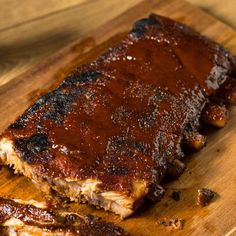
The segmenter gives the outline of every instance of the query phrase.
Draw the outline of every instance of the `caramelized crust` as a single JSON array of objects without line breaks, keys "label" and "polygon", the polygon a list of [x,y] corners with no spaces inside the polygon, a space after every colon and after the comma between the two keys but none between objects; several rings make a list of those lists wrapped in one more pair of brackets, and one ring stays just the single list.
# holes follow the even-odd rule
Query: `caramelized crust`
[{"label": "caramelized crust", "polygon": [[[203,107],[222,85],[228,84],[235,70],[235,62],[233,56],[221,46],[202,36],[186,26],[164,17],[152,14],[148,18],[137,21],[133,29],[121,43],[91,63],[77,68],[71,75],[66,78],[58,88],[42,97],[8,128],[2,135],[2,142],[8,142],[11,147],[11,152],[2,146],[2,159],[5,164],[15,164],[16,160],[26,164],[27,168],[23,170],[15,165],[15,169],[39,183],[44,184],[74,200],[84,200],[111,210],[125,217],[131,214],[140,204],[145,195],[161,182],[169,165],[171,167],[174,160],[183,156],[182,147],[183,136],[187,137],[198,130],[200,126],[199,120]],[[94,183],[89,185],[89,190],[85,194],[80,188],[88,180]],[[109,207],[109,204],[117,204],[115,208]],[[16,155],[12,162],[10,155]],[[29,166],[31,173],[26,170]]]}]

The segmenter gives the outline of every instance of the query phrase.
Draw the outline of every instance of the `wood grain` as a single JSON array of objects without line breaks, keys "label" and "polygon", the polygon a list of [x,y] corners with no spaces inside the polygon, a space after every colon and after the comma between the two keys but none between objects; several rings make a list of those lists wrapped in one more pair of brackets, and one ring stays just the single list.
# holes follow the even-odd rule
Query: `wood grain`
[{"label": "wood grain", "polygon": [[[235,162],[236,151],[235,147],[236,127],[236,107],[231,109],[231,117],[227,127],[209,135],[208,145],[200,152],[186,158],[188,168],[178,181],[164,184],[167,190],[165,197],[160,203],[152,204],[147,203],[129,219],[122,221],[116,216],[86,205],[72,204],[71,209],[87,214],[91,213],[102,217],[118,224],[134,235],[225,235],[229,232],[233,232],[236,222],[236,213],[235,209],[236,201],[235,195],[236,181]],[[55,55],[46,60],[29,71],[5,84],[0,87],[0,112],[1,116],[0,125],[1,130],[19,115],[39,94],[44,93],[59,83],[72,66],[91,60],[109,47],[117,43],[125,32],[130,29],[134,21],[152,12],[167,16],[185,23],[213,39],[223,44],[236,54],[236,32],[221,22],[185,2],[176,0],[148,0],[135,4],[119,15],[116,14],[99,26],[94,27],[92,31],[81,34],[80,40],[70,45]],[[0,173],[0,195],[18,198],[40,200],[44,196],[26,178],[14,175],[8,168],[4,168]],[[207,187],[216,191],[220,196],[211,204],[207,207],[203,208],[196,205],[197,188]],[[178,217],[186,220],[184,230],[174,231],[158,224],[158,219]],[[181,190],[181,200],[176,202],[169,197],[173,189]]]},{"label": "wood grain", "polygon": [[86,1],[85,3],[77,5],[72,8],[69,8],[55,14],[48,14],[47,16],[30,21],[17,27],[10,28],[0,33],[0,85],[3,85],[20,74],[21,74],[40,61],[75,40],[82,36],[85,37],[88,33],[122,13],[126,10],[139,3],[141,0],[130,0],[128,1],[124,0],[114,1],[111,6],[110,1],[97,0],[95,1]]},{"label": "wood grain", "polygon": [[0,32],[29,22],[34,21],[61,11],[74,7],[79,4],[81,4],[87,0],[45,0],[38,1],[26,0],[19,1],[0,0],[1,7],[0,22]]},{"label": "wood grain", "polygon": [[236,27],[236,13],[235,15],[236,9],[236,1],[234,0],[228,0],[224,1],[220,0],[207,0],[203,1],[199,0],[187,0],[187,1],[200,7],[207,12],[216,17],[225,23],[228,24],[235,29]]}]

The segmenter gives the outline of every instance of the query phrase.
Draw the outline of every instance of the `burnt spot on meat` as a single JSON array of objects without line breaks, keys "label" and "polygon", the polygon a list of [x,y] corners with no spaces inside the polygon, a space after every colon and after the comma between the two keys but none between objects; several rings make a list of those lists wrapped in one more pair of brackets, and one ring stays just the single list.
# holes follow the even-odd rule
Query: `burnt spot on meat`
[{"label": "burnt spot on meat", "polygon": [[107,144],[106,153],[111,154],[116,154],[119,150],[121,151],[125,149],[125,139],[122,137],[111,137],[108,142]]},{"label": "burnt spot on meat", "polygon": [[132,37],[136,38],[140,38],[141,36],[145,34],[146,30],[150,27],[155,27],[157,30],[159,27],[159,25],[156,19],[152,17],[148,17],[150,18],[145,18],[141,19],[134,24],[132,31],[130,31],[129,35]]},{"label": "burnt spot on meat", "polygon": [[10,129],[13,129],[20,130],[25,128],[25,124],[24,119],[21,118],[19,119],[14,123],[9,126]]},{"label": "burnt spot on meat", "polygon": [[52,93],[49,93],[45,95],[38,99],[31,108],[28,109],[25,115],[25,116],[30,115],[35,113],[33,112],[35,112],[47,101],[48,97],[50,97]]},{"label": "burnt spot on meat", "polygon": [[48,111],[44,114],[44,118],[47,119],[51,119],[56,121],[59,119],[68,112],[69,109],[74,99],[74,95],[68,96],[60,93],[60,91],[57,91],[53,94],[56,96],[52,96],[49,100],[48,102],[50,102],[50,111]]},{"label": "burnt spot on meat", "polygon": [[141,153],[147,155],[151,155],[150,150],[150,145],[146,143],[136,140],[127,140],[126,138],[122,137],[114,137],[110,139],[107,146],[107,153],[110,154],[115,154],[115,156],[118,152],[121,155],[126,155],[131,157],[133,156],[135,152]]},{"label": "burnt spot on meat", "polygon": [[155,159],[159,159],[161,155],[167,162],[173,161],[173,159],[177,157],[180,158],[184,156],[184,154],[182,150],[182,136],[180,136],[173,134],[165,132],[160,131],[156,137],[155,142],[155,151],[153,154],[153,158]]},{"label": "burnt spot on meat", "polygon": [[[40,161],[44,162],[48,161],[49,155],[47,152],[47,151],[50,146],[47,135],[43,134],[35,134],[31,136],[26,138],[19,138],[14,140],[15,147],[16,147],[18,151],[20,151],[22,155],[21,155],[23,160],[30,164],[36,163]],[[41,158],[37,158],[39,154]]]},{"label": "burnt spot on meat", "polygon": [[64,80],[60,86],[60,88],[63,88],[67,86],[76,85],[81,84],[79,83],[94,82],[100,75],[101,77],[102,73],[98,71],[94,70],[89,70],[81,73],[77,73],[77,72],[72,73],[69,77]]},{"label": "burnt spot on meat", "polygon": [[85,89],[81,88],[74,88],[70,90],[70,93],[66,93],[61,89],[56,90],[51,93],[48,97],[46,101],[46,103],[49,107],[49,108],[44,114],[44,119],[47,119],[55,121],[55,122],[60,124],[62,121],[64,116],[69,113],[72,109],[72,107],[76,100],[79,96],[85,93]]},{"label": "burnt spot on meat", "polygon": [[[15,130],[21,130],[25,128],[26,128],[27,123],[29,119],[27,113],[24,114],[18,118],[15,122],[10,125],[9,128]],[[29,109],[28,110],[28,111],[32,109],[31,108]]]},{"label": "burnt spot on meat", "polygon": [[150,155],[150,145],[147,143],[142,142],[137,140],[131,140],[130,143],[131,147],[139,152],[144,154],[146,155]]},{"label": "burnt spot on meat", "polygon": [[[101,74],[101,72],[95,71],[86,71],[82,73],[75,73],[64,80],[60,86],[55,90],[43,96],[36,101],[33,106],[26,111],[27,112],[9,127],[15,129],[24,129],[30,116],[40,109],[43,109],[43,106],[49,106],[49,108],[43,115],[44,119],[54,120],[57,123],[61,123],[64,115],[68,113],[72,108],[72,104],[75,102],[76,98],[85,93],[86,89],[78,87],[78,83],[89,82],[95,81]],[[68,86],[72,86],[76,86],[69,89]]]}]

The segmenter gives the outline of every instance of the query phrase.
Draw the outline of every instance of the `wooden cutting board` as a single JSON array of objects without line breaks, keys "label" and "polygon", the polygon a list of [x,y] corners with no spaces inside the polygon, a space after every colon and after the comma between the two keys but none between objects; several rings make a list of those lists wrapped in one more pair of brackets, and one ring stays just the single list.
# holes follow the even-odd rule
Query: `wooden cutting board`
[{"label": "wooden cutting board", "polygon": [[[159,203],[154,204],[146,203],[131,217],[123,221],[113,214],[102,211],[86,205],[71,204],[72,209],[86,214],[91,213],[102,217],[107,220],[112,221],[123,227],[129,232],[134,235],[236,235],[236,150],[236,106],[231,111],[231,116],[229,122],[225,128],[214,132],[209,136],[207,147],[193,155],[186,157],[187,169],[177,182],[165,183],[166,195]],[[147,15],[152,12],[164,15],[187,24],[203,34],[225,45],[232,52],[236,54],[236,32],[227,26],[193,6],[183,1],[175,0],[144,0],[118,17],[114,18],[101,27],[89,33],[82,38],[21,76],[0,87],[0,131],[5,128],[19,115],[40,95],[55,87],[72,68],[85,62],[90,61],[110,47],[116,44],[132,26],[134,21]],[[0,195],[14,198],[42,200],[44,196],[26,177],[14,175],[12,170],[4,167],[0,172]],[[206,207],[201,207],[196,204],[197,189],[202,187],[210,188],[219,194],[213,203]],[[173,230],[158,224],[158,219],[180,218],[185,220],[184,228],[180,230]],[[180,201],[176,202],[170,196],[173,190],[181,191]]]}]

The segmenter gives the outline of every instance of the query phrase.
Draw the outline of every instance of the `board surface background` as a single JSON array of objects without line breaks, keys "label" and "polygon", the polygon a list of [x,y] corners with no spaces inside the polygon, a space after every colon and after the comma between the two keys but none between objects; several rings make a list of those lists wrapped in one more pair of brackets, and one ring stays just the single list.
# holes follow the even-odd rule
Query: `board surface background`
[{"label": "board surface background", "polygon": [[[87,214],[95,214],[124,227],[127,231],[135,235],[225,235],[229,232],[236,232],[236,213],[235,209],[236,203],[235,193],[236,185],[236,174],[235,170],[236,162],[236,107],[231,108],[230,121],[225,128],[212,133],[209,137],[207,146],[196,154],[186,157],[187,169],[178,181],[165,184],[167,191],[163,200],[155,204],[146,204],[129,219],[122,221],[114,214],[105,212],[86,205],[71,204],[71,209]],[[116,44],[131,27],[134,21],[147,15],[152,12],[164,15],[187,24],[203,34],[219,42],[236,54],[236,31],[197,8],[184,1],[172,0],[150,0],[148,1],[137,1],[123,12],[101,22],[100,26],[95,26],[87,31],[82,32],[79,40],[71,43],[65,48],[18,77],[1,83],[0,90],[0,130],[4,129],[19,115],[40,95],[50,90],[60,82],[65,74],[75,66],[90,61],[110,47]],[[28,180],[21,176],[14,175],[12,170],[4,167],[0,172],[0,195],[14,198],[42,200],[44,195]],[[207,207],[203,208],[196,205],[197,188],[206,187],[216,191],[219,195],[214,202]],[[158,224],[158,219],[165,218],[183,218],[186,222],[182,231],[173,231]],[[170,196],[173,189],[181,190],[181,201],[175,202]],[[86,4],[81,6],[86,9]],[[26,43],[25,47],[31,46]],[[62,30],[66,27],[62,25]],[[89,24],[88,20],[84,23]]]}]

